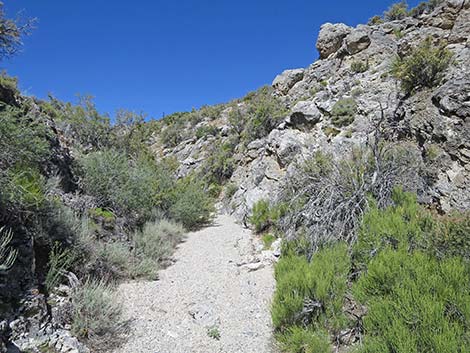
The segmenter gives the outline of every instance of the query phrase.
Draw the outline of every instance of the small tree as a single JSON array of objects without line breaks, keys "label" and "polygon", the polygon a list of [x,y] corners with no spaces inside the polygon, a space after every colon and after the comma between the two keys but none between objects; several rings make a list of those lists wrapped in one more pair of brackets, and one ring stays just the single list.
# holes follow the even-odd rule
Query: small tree
[{"label": "small tree", "polygon": [[18,52],[22,45],[22,36],[29,34],[35,22],[35,19],[30,19],[24,20],[19,16],[15,19],[11,19],[7,18],[4,10],[4,6],[3,2],[0,2],[0,59],[10,57],[14,55]]}]

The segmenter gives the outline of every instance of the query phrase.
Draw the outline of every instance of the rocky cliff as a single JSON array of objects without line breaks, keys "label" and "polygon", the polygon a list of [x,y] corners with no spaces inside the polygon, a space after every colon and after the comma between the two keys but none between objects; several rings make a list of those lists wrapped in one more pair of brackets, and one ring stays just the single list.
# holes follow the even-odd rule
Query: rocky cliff
[{"label": "rocky cliff", "polygon": [[[470,132],[470,5],[468,1],[448,0],[429,13],[383,23],[353,27],[342,24],[325,23],[321,28],[316,45],[320,58],[307,68],[287,70],[276,77],[272,83],[273,93],[287,109],[285,115],[265,137],[235,147],[233,155],[235,166],[229,182],[237,191],[230,195],[229,209],[242,219],[249,213],[254,203],[261,199],[275,200],[282,186],[289,182],[290,174],[297,163],[303,161],[317,151],[329,152],[339,158],[355,146],[364,144],[371,133],[374,122],[383,115],[396,140],[407,144],[419,157],[423,167],[421,175],[425,187],[419,196],[422,203],[433,204],[441,213],[455,209],[461,210],[470,208],[470,142],[468,137]],[[222,107],[217,115],[205,115],[196,126],[188,123],[182,127],[187,138],[173,147],[167,147],[158,139],[154,140],[153,149],[158,157],[174,157],[181,162],[179,172],[182,176],[201,168],[216,146],[229,141],[235,128],[230,116],[234,109],[244,109],[245,101],[238,101]],[[397,56],[404,57],[427,38],[436,43],[445,43],[445,47],[453,53],[452,63],[444,73],[444,78],[436,88],[420,90],[414,94],[403,93],[399,83],[390,73],[392,63]],[[338,104],[353,112],[338,125]],[[195,131],[201,127],[213,129],[214,133],[195,137]]]}]

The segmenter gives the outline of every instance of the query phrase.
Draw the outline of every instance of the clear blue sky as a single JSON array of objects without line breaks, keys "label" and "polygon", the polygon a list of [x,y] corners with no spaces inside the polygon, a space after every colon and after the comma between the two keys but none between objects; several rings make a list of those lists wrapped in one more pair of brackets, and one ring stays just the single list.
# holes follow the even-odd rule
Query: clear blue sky
[{"label": "clear blue sky", "polygon": [[[140,0],[132,1],[110,0],[4,0],[7,13],[11,16],[23,9],[28,17],[38,17],[37,29],[25,41],[23,53],[0,64],[10,74],[19,77],[21,90],[44,99],[49,92],[63,100],[74,101],[77,93],[93,95],[99,111],[113,113],[119,108],[145,112],[156,118],[177,111],[182,111],[203,105],[225,102],[271,82],[274,77],[284,69],[309,66],[317,57],[315,43],[320,25],[325,22],[342,22],[352,25],[364,23],[373,15],[382,13],[392,1],[376,0],[330,0],[326,1],[304,0]],[[418,1],[409,1],[414,6]]]}]

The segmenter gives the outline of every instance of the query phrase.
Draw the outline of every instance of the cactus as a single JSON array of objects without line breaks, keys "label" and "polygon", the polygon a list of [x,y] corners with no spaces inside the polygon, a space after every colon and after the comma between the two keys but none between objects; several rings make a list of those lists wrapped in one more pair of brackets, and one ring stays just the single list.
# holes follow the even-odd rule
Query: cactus
[{"label": "cactus", "polygon": [[10,269],[13,265],[17,257],[17,250],[10,247],[9,246],[13,236],[12,230],[6,230],[5,227],[1,227],[0,230],[0,271],[6,271]]}]

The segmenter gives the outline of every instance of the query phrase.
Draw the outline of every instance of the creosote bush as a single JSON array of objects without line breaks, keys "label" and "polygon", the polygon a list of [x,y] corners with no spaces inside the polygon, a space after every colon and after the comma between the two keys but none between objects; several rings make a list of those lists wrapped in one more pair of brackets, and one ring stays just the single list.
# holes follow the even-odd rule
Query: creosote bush
[{"label": "creosote bush", "polygon": [[445,71],[452,62],[452,53],[447,49],[443,43],[436,46],[432,43],[432,39],[428,38],[421,43],[407,55],[403,57],[397,57],[393,63],[391,72],[401,83],[402,88],[405,93],[411,94],[423,88],[432,88],[438,85],[443,79]]}]

